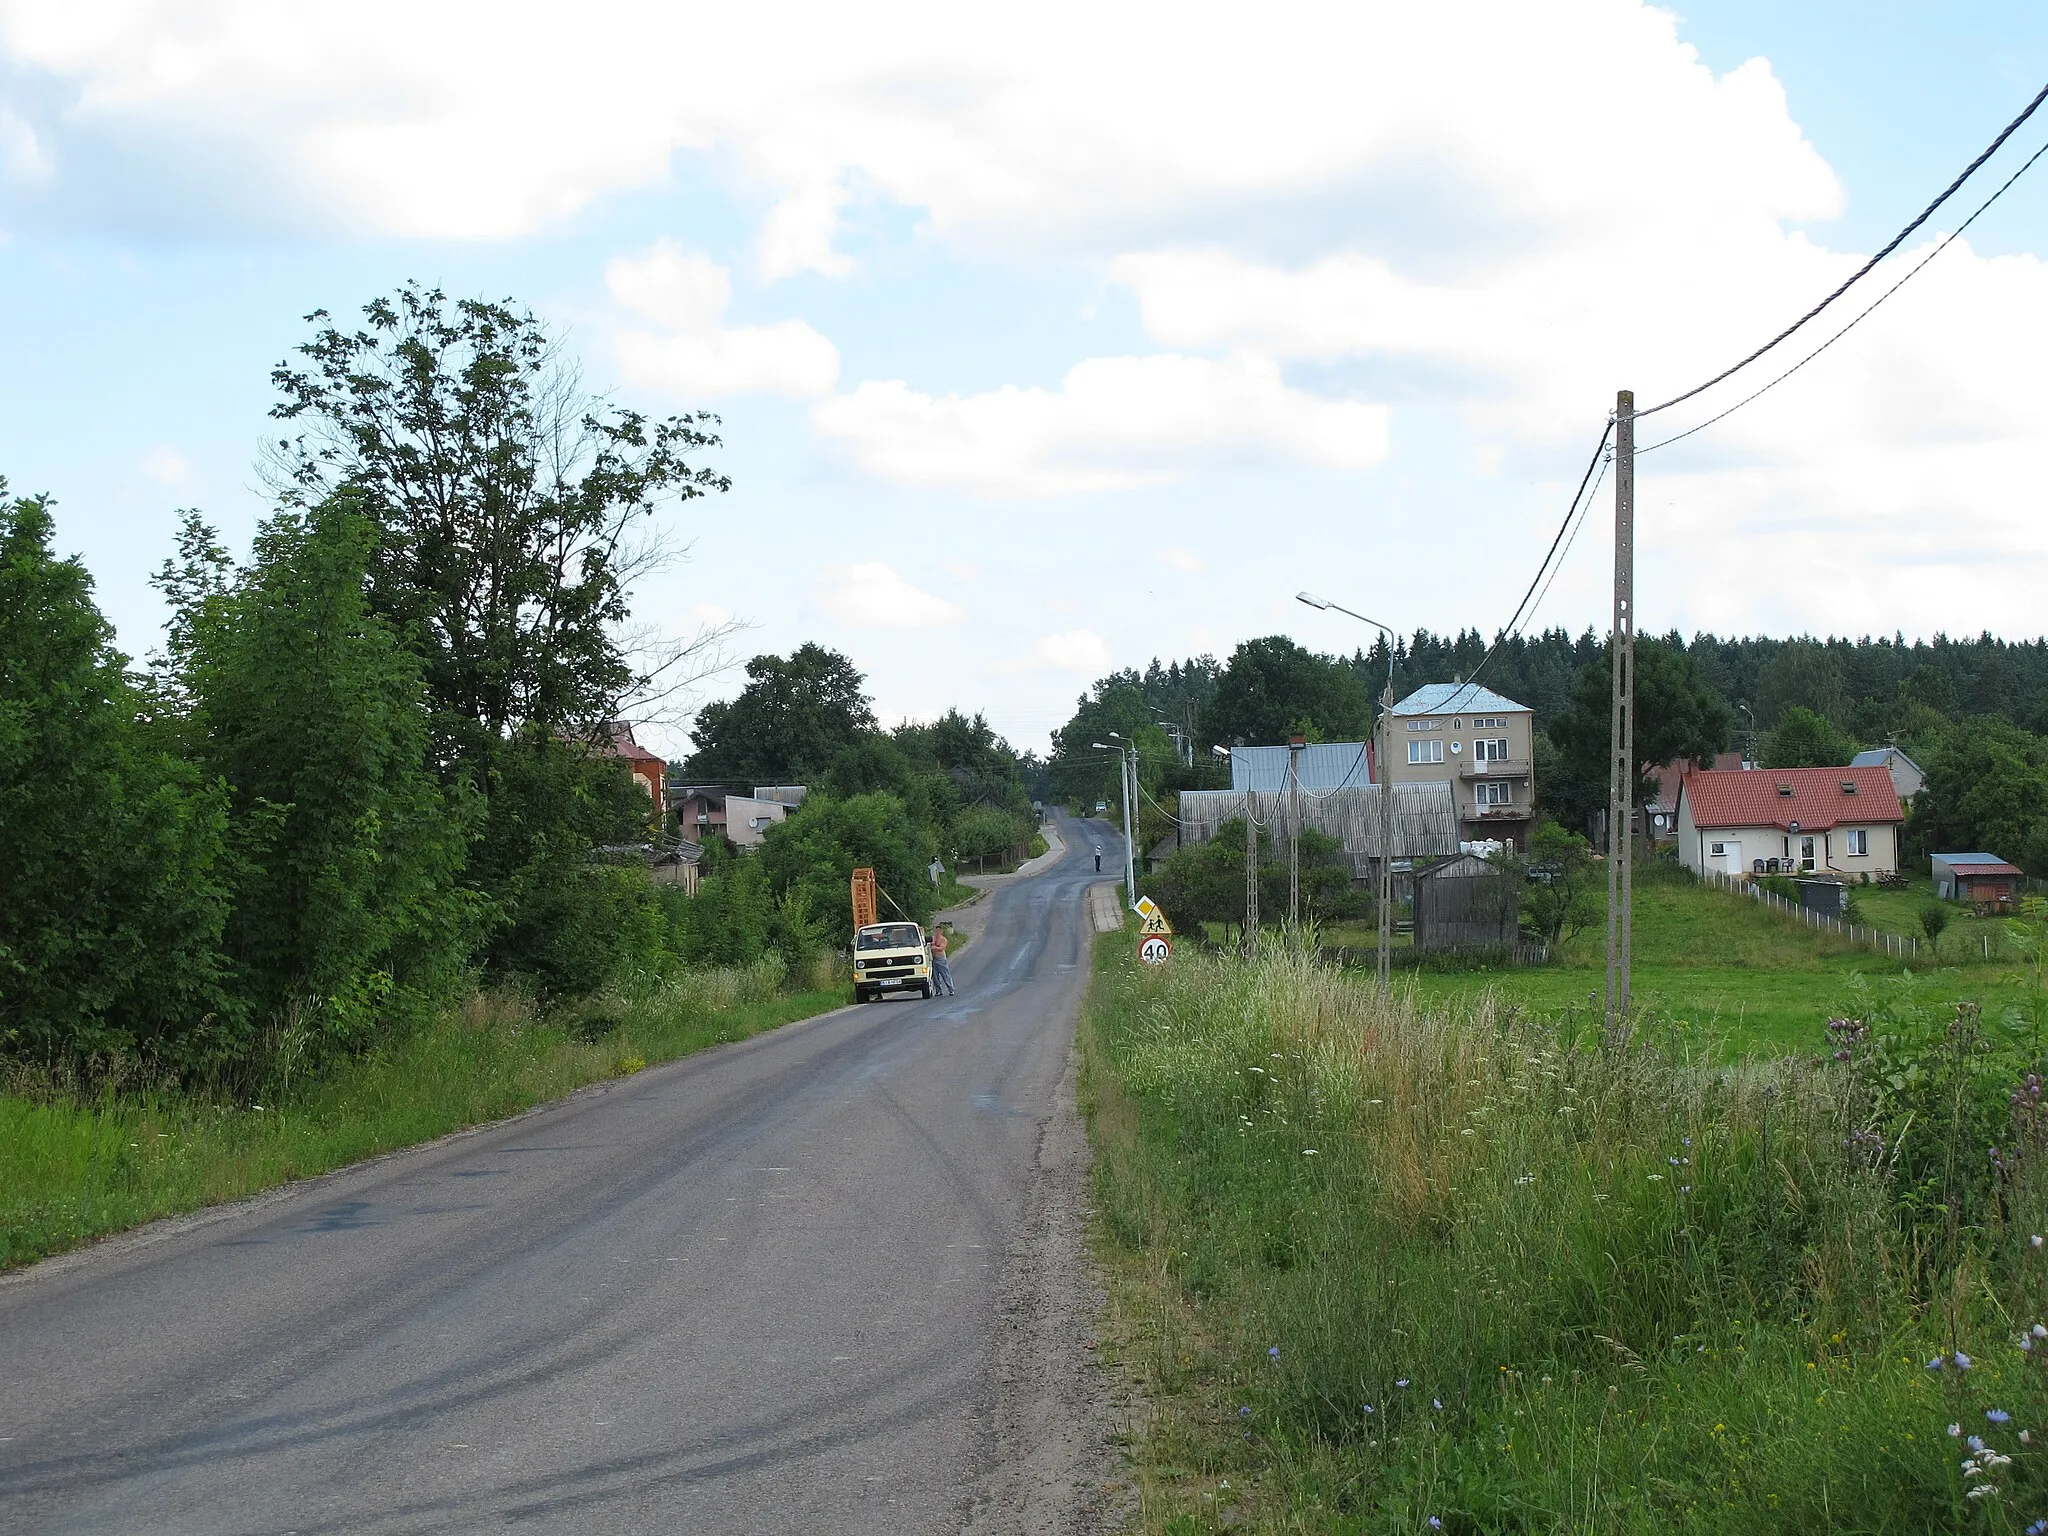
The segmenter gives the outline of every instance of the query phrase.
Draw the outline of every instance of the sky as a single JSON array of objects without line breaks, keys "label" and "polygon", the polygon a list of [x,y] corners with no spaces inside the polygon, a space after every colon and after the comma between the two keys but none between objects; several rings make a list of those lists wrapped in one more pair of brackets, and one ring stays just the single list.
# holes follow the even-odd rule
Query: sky
[{"label": "sky", "polygon": [[[1292,600],[1306,587],[1403,631],[1497,630],[1538,568],[1621,387],[1647,406],[1720,371],[1818,300],[1899,229],[2048,82],[2048,6],[1507,0],[1220,7],[435,3],[280,6],[273,0],[0,0],[0,470],[15,491],[56,497],[60,546],[86,560],[125,651],[147,654],[163,617],[147,578],[168,552],[176,508],[198,507],[241,549],[267,508],[256,467],[277,365],[311,334],[310,310],[345,316],[406,280],[527,304],[563,337],[592,390],[643,412],[716,411],[731,492],[676,508],[665,529],[686,554],[636,592],[636,617],[677,636],[733,621],[732,659],[818,640],[855,659],[887,724],[961,705],[1038,751],[1096,676],[1282,632],[1319,651],[1371,643],[1372,630]],[[1655,632],[2038,635],[2048,551],[2041,468],[2048,446],[2048,162],[1855,331],[1764,399],[1638,464],[1638,627]],[[1604,485],[1533,623],[1606,627],[1611,505]],[[2048,108],[1867,283],[1871,296],[1918,260],[2048,137]],[[1757,372],[1643,423],[1641,443],[1700,423],[1770,376]],[[679,754],[688,720],[669,711],[642,734]]]}]

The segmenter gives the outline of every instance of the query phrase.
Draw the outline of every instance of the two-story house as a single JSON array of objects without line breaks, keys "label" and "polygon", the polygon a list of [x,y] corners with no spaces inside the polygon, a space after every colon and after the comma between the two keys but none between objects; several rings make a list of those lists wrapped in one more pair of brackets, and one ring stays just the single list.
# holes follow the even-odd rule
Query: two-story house
[{"label": "two-story house", "polygon": [[1462,841],[1498,840],[1516,848],[1524,847],[1534,818],[1533,713],[1529,708],[1475,683],[1426,684],[1392,707],[1386,775],[1390,783],[1435,781],[1450,783]]}]

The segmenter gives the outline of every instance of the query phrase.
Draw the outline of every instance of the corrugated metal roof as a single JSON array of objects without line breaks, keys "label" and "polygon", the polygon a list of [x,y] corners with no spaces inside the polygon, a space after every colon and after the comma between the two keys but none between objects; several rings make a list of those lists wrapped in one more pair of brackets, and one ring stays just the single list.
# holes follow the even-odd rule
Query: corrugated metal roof
[{"label": "corrugated metal roof", "polygon": [[[1395,784],[1392,808],[1394,859],[1455,854],[1458,846],[1458,824],[1451,784],[1441,781]],[[1352,864],[1354,878],[1366,875],[1380,848],[1378,786],[1368,785],[1302,794],[1302,825],[1338,838]],[[1281,838],[1289,834],[1293,797],[1290,793],[1219,791],[1181,791],[1179,809],[1184,843],[1208,842],[1224,822],[1243,817],[1249,801],[1255,821]]]},{"label": "corrugated metal roof", "polygon": [[[1799,821],[1801,832],[1820,832],[1842,824],[1871,824],[1902,821],[1905,816],[1888,771],[1881,767],[1829,767],[1725,772],[1701,771],[1685,775],[1680,796],[1691,805],[1693,826],[1701,829],[1774,826],[1788,831],[1790,822]],[[1844,783],[1855,784],[1855,793],[1845,792]]]},{"label": "corrugated metal roof", "polygon": [[1392,712],[1396,717],[1456,713],[1485,713],[1493,711],[1530,711],[1528,706],[1518,703],[1483,686],[1471,683],[1435,683],[1421,686],[1393,707]]},{"label": "corrugated metal roof", "polygon": [[1957,873],[2007,873],[2018,875],[2024,872],[1997,856],[1979,852],[1966,853],[1940,853],[1931,855],[1931,859],[1947,865]]},{"label": "corrugated metal roof", "polygon": [[[1331,790],[1371,782],[1371,767],[1366,744],[1361,742],[1309,743],[1300,750],[1299,779],[1303,790]],[[1279,792],[1290,788],[1288,761],[1291,749],[1286,746],[1252,746],[1231,748],[1232,790],[1239,791]]]}]

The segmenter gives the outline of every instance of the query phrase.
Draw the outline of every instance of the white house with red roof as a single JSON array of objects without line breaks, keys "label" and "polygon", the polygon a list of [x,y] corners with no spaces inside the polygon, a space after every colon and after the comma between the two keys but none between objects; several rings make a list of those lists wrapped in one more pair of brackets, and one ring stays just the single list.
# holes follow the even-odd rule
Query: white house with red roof
[{"label": "white house with red roof", "polygon": [[1834,877],[1858,884],[1897,871],[1904,811],[1888,770],[1881,766],[1690,772],[1680,782],[1677,811],[1677,845],[1681,863],[1697,872],[1709,870],[1732,876],[1774,872]]}]

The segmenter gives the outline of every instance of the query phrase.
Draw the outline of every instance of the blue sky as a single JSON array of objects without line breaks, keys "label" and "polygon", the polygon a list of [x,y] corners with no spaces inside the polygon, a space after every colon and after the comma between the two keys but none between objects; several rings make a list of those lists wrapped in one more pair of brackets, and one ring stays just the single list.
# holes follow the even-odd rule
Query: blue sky
[{"label": "blue sky", "polygon": [[[159,615],[145,577],[165,555],[175,507],[199,505],[239,544],[264,510],[253,466],[272,396],[268,378],[319,306],[343,313],[408,278],[524,301],[565,332],[592,385],[639,409],[720,411],[734,491],[673,519],[690,556],[642,589],[640,612],[673,632],[736,615],[735,656],[822,639],[860,662],[887,719],[979,706],[1021,745],[1038,746],[1094,675],[1280,630],[1322,649],[1370,637],[1290,600],[1308,586],[1409,630],[1502,623],[1548,541],[1618,385],[1658,399],[1725,364],[1847,275],[2048,80],[2048,11],[2021,5],[1528,4],[1304,6],[1182,14],[1171,29],[1125,7],[1041,8],[1028,26],[942,7],[788,8],[763,18],[622,1],[573,9],[365,3],[333,16],[246,1],[0,3],[0,468],[15,490],[55,493],[64,545],[85,555],[128,650],[149,650]],[[1846,342],[1770,398],[1642,466],[1641,623],[1656,630],[2037,633],[2047,388],[2027,367],[2048,337],[2048,167],[2041,168]],[[1604,495],[1537,622],[1603,622]],[[2048,137],[2048,112],[1989,169],[2002,176]]]}]

